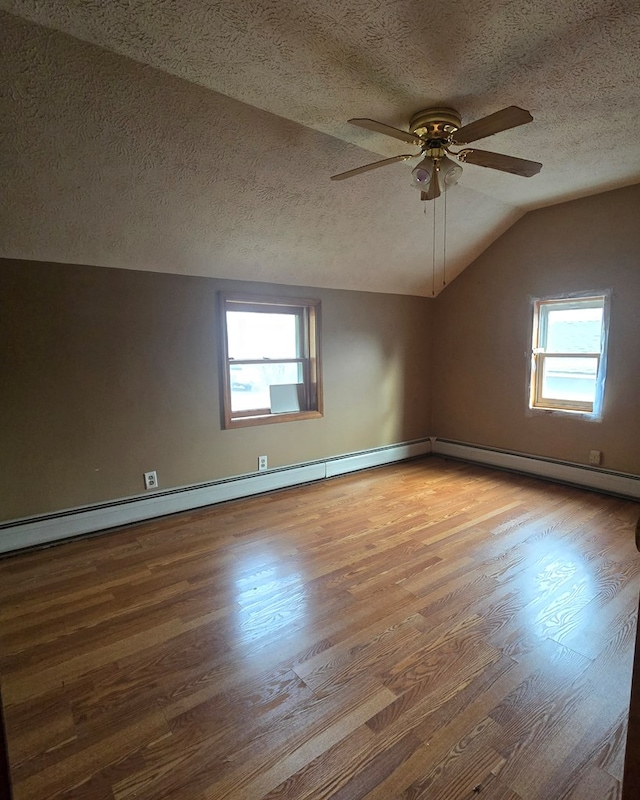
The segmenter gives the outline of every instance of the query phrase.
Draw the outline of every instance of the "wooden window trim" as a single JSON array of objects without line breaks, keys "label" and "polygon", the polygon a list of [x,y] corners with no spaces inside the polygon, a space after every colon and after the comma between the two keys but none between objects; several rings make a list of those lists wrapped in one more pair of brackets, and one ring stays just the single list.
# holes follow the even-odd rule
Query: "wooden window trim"
[{"label": "wooden window trim", "polygon": [[[228,429],[321,418],[323,414],[323,402],[320,345],[320,300],[294,297],[253,295],[219,292],[221,399],[223,428]],[[295,412],[272,413],[269,409],[254,409],[232,413],[230,369],[231,365],[265,364],[265,359],[229,359],[226,314],[230,307],[238,311],[266,313],[294,313],[299,319],[302,356],[295,358],[271,359],[272,364],[291,363],[301,364],[306,408]]]}]

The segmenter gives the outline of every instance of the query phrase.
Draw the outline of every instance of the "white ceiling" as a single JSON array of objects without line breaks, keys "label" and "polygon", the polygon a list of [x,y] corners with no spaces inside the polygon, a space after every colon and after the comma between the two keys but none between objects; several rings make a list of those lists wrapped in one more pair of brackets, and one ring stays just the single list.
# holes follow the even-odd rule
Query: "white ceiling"
[{"label": "white ceiling", "polygon": [[[445,3],[405,0],[378,3],[371,0],[266,0],[191,0],[0,0],[0,7],[10,13],[155,68],[338,140],[335,145],[316,135],[307,136],[308,149],[292,156],[291,175],[286,177],[287,152],[274,155],[271,168],[278,171],[289,193],[297,187],[306,196],[299,208],[305,231],[316,227],[308,245],[277,254],[277,242],[291,239],[291,212],[271,216],[267,226],[273,238],[273,257],[256,266],[256,255],[243,259],[240,244],[230,239],[224,252],[234,252],[233,267],[211,267],[211,274],[322,286],[430,295],[432,259],[431,216],[425,220],[417,193],[409,186],[410,163],[401,163],[329,185],[329,176],[382,157],[412,151],[411,146],[346,124],[348,117],[370,117],[403,129],[414,112],[433,105],[454,106],[466,123],[512,104],[528,109],[535,121],[478,143],[479,147],[544,162],[542,173],[527,179],[466,164],[460,184],[447,195],[447,271],[449,280],[527,210],[640,181],[640,5],[637,0],[455,0]],[[232,155],[240,171],[249,158],[259,176],[261,130],[267,130],[269,143],[280,125],[266,115],[243,110],[216,95],[217,121],[208,128],[214,138],[223,115],[237,124]],[[22,250],[12,238],[3,255],[64,260],[40,246]],[[208,274],[203,262],[185,260],[173,269],[160,263],[160,270]],[[62,257],[97,264],[101,257],[81,246]],[[28,36],[24,37],[25,59],[16,56],[9,70],[15,81],[18,60],[29,70]],[[27,166],[13,164],[12,181],[28,181]],[[283,123],[284,144],[306,137]],[[105,265],[132,267],[132,258],[122,254]],[[440,271],[444,243],[438,238],[435,260]],[[16,125],[25,123],[23,106],[15,113]],[[352,270],[339,258],[342,252],[355,262]],[[402,269],[390,270],[389,263],[402,258]],[[316,253],[320,243],[327,254],[325,262]],[[358,250],[366,255],[365,263],[358,262]]]}]

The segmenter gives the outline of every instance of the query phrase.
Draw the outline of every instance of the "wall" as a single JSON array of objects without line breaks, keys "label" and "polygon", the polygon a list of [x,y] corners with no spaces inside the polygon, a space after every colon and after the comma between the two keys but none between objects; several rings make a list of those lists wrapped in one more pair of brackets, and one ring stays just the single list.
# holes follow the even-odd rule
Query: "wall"
[{"label": "wall", "polygon": [[[429,434],[429,338],[432,301],[416,297],[247,283],[137,271],[0,259],[0,370],[4,381],[0,401],[0,519],[5,520],[143,493],[142,472],[157,469],[161,489],[180,486],[256,471],[258,454],[268,454],[271,468],[423,437]],[[223,289],[321,298],[322,304],[322,347],[325,418],[234,430],[221,430],[218,379],[216,291]]]},{"label": "wall", "polygon": [[[433,342],[433,432],[440,437],[587,464],[589,449],[602,449],[606,468],[640,475],[640,186],[634,186],[530,212],[490,247],[435,300]],[[531,298],[610,289],[612,293],[607,380],[602,423],[551,414],[528,415],[526,378],[531,340]]]}]

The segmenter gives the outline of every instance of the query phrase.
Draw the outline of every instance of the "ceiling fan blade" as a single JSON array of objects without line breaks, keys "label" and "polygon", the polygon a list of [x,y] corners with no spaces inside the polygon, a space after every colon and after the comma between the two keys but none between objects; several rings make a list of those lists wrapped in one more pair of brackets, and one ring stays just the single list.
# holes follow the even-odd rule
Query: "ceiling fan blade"
[{"label": "ceiling fan blade", "polygon": [[425,201],[429,199],[427,195],[428,195],[428,193],[423,191],[421,191],[421,198],[420,196],[421,201]]},{"label": "ceiling fan blade", "polygon": [[453,134],[452,140],[454,144],[466,144],[521,125],[531,122],[533,118],[529,112],[516,106],[510,106],[462,127]]},{"label": "ceiling fan blade", "polygon": [[463,162],[490,168],[525,177],[530,177],[538,173],[543,165],[539,162],[537,162],[488,151],[473,149],[465,149],[455,155]]},{"label": "ceiling fan blade", "polygon": [[403,154],[378,161],[335,175],[331,176],[331,180],[342,180],[370,170],[376,169],[380,167],[400,161],[404,161],[415,157],[415,154]]},{"label": "ceiling fan blade", "polygon": [[401,130],[373,120],[364,118],[354,118],[347,121],[354,125],[377,132],[420,146],[424,144],[421,138],[415,134]]}]

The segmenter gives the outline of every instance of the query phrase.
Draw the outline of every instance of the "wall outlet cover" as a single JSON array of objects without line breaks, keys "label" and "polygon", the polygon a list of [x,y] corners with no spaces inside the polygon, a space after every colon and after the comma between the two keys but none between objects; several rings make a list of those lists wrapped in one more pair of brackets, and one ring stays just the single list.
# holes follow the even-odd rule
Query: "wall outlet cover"
[{"label": "wall outlet cover", "polygon": [[156,471],[144,472],[144,479],[145,489],[158,489],[158,484],[157,473]]}]

